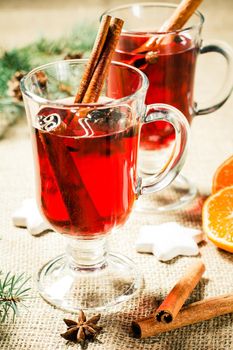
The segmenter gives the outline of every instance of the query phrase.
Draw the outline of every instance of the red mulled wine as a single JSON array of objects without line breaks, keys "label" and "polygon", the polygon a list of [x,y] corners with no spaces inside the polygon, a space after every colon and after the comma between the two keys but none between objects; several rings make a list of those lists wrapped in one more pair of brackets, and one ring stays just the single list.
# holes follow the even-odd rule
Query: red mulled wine
[{"label": "red mulled wine", "polygon": [[[153,64],[145,62],[145,53],[136,55],[133,51],[138,48],[148,40],[150,36],[142,33],[128,34],[122,33],[117,51],[115,53],[114,60],[130,64],[142,70],[147,76],[149,80],[149,87],[146,98],[146,104],[157,103],[167,103],[181,110],[189,122],[191,122],[193,106],[193,91],[195,67],[197,52],[197,48],[188,36],[178,35],[171,37],[167,41],[167,38],[158,45],[157,54]],[[147,124],[142,126],[140,144],[141,148],[147,150],[153,150],[167,147],[174,138],[174,130],[170,123],[161,121]]]},{"label": "red mulled wine", "polygon": [[131,211],[136,195],[136,165],[138,142],[138,124],[132,125],[129,121],[128,110],[123,111],[116,108],[107,108],[103,110],[94,110],[89,112],[88,117],[83,117],[74,111],[60,109],[42,108],[37,117],[37,122],[33,130],[35,149],[37,156],[37,177],[41,209],[44,215],[54,228],[63,233],[75,236],[87,236],[106,233],[125,222]]}]

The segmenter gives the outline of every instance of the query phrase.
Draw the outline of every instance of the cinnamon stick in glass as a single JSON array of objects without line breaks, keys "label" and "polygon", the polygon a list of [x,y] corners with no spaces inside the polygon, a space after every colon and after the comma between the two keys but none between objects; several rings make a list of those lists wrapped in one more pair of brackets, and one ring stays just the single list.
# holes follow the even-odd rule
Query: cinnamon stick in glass
[{"label": "cinnamon stick in glass", "polygon": [[103,49],[109,29],[111,18],[111,16],[107,15],[103,16],[97,35],[95,42],[93,46],[91,54],[89,59],[84,73],[77,92],[75,98],[75,103],[81,103],[85,94],[92,77],[94,71],[98,63],[100,55]]},{"label": "cinnamon stick in glass", "polygon": [[[99,32],[98,32],[91,57],[87,65],[76,96],[75,102],[83,103],[85,99],[85,103],[90,103],[97,102],[111,62],[111,59],[118,41],[123,23],[121,19],[105,16],[102,20]],[[40,131],[40,139],[47,155],[50,164],[59,187],[63,201],[69,216],[72,222],[79,226],[81,223],[77,222],[76,214],[72,209],[79,199],[77,197],[73,198],[70,194],[67,196],[65,195],[66,191],[65,190],[69,184],[71,174],[68,175],[65,170],[61,171],[57,171],[57,153],[53,151],[59,146],[62,152],[66,153],[66,157],[63,158],[67,161],[67,169],[72,168],[73,183],[82,188],[83,191],[86,191],[85,196],[88,200],[88,206],[82,216],[83,223],[87,222],[89,221],[87,213],[92,213],[94,221],[97,216],[97,211],[93,202],[86,190],[84,185],[80,186],[82,183],[82,179],[75,166],[73,166],[73,160],[69,155],[65,146],[60,141],[59,145],[44,132]],[[66,124],[62,121],[59,126],[51,131],[52,134],[58,134],[62,131],[64,133],[66,129]]]},{"label": "cinnamon stick in glass", "polygon": [[177,315],[184,303],[187,299],[201,278],[205,270],[205,266],[201,260],[199,260],[193,264],[189,267],[184,275],[175,285],[169,293],[165,299],[159,307],[155,312],[155,316],[159,322],[168,323],[172,322]]},{"label": "cinnamon stick in glass", "polygon": [[84,72],[80,86],[75,98],[75,103],[90,103],[97,102],[101,92],[111,61],[114,52],[119,39],[122,27],[124,22],[118,18],[112,18],[108,16],[103,16],[99,32],[89,61]]},{"label": "cinnamon stick in glass", "polygon": [[166,32],[173,31],[181,29],[184,25],[189,19],[201,3],[204,0],[183,0],[178,6],[172,15],[167,22],[165,22],[161,29],[162,32]]},{"label": "cinnamon stick in glass", "polygon": [[208,320],[218,316],[230,313],[233,313],[233,294],[227,294],[229,295],[224,295],[206,299],[193,303],[181,309],[176,318],[173,322],[166,324],[157,321],[154,316],[132,322],[132,330],[134,337],[139,338],[144,338],[158,335],[159,334],[193,324]]},{"label": "cinnamon stick in glass", "polygon": [[[159,32],[163,33],[167,32],[171,32],[182,29],[184,25],[192,15],[203,0],[182,0],[181,2],[175,10],[171,17],[163,24],[159,31]],[[163,36],[154,35],[145,43],[138,48],[134,50],[134,53],[147,53],[147,52],[156,50],[156,46],[163,41]],[[146,59],[149,63],[150,59],[154,59],[154,58],[151,52],[146,58]]]},{"label": "cinnamon stick in glass", "polygon": [[[90,221],[97,222],[98,214],[97,210],[94,204],[90,195],[86,189],[84,185],[81,177],[78,170],[75,165],[71,156],[66,147],[60,138],[55,139],[52,137],[48,137],[47,133],[40,133],[40,140],[43,146],[46,150],[46,155],[52,169],[53,169],[53,173],[56,180],[59,185],[59,189],[63,202],[65,206],[71,222],[71,224],[83,229]],[[62,172],[57,166],[58,161],[57,157],[58,149],[60,154],[67,154],[63,159],[63,165]],[[79,188],[79,196],[74,196],[70,194],[73,193],[66,190],[71,186]],[[85,197],[86,208],[83,208],[80,202],[80,198],[82,198]],[[74,208],[79,207],[79,214],[78,216]]]}]

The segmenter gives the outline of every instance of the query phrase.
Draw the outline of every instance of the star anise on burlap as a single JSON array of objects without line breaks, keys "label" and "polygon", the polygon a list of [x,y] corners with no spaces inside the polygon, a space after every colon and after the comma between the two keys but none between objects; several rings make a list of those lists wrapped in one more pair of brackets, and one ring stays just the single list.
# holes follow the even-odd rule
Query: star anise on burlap
[{"label": "star anise on burlap", "polygon": [[89,319],[87,320],[85,315],[83,311],[81,310],[80,310],[77,321],[66,319],[64,319],[64,321],[68,327],[66,332],[61,334],[60,335],[66,340],[80,343],[82,346],[84,345],[86,340],[94,340],[98,334],[99,334],[102,329],[102,327],[98,325],[97,324],[101,316],[100,314],[93,316]]}]

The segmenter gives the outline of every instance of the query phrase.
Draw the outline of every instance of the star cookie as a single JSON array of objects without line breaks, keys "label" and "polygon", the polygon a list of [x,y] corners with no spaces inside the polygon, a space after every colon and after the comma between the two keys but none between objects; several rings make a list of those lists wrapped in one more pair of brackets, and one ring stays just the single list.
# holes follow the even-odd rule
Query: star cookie
[{"label": "star cookie", "polygon": [[29,198],[31,199],[25,199],[22,203],[21,207],[19,208],[13,213],[12,218],[13,224],[18,227],[26,227],[30,234],[33,235],[38,235],[47,230],[51,230],[50,226],[45,221],[40,213],[35,199],[33,198]]},{"label": "star cookie", "polygon": [[166,261],[170,260],[175,257],[180,255],[191,256],[199,254],[199,249],[197,244],[205,239],[204,234],[199,230],[186,227],[182,226],[175,222],[171,222],[158,225],[146,225],[141,227],[138,238],[136,242],[136,250],[141,253],[152,253],[156,256],[158,260],[162,261]]}]

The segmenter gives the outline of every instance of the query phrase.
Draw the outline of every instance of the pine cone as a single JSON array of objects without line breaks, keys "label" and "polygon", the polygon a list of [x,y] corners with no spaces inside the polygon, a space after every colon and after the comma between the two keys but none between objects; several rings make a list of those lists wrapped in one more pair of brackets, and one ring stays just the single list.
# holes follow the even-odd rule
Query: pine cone
[{"label": "pine cone", "polygon": [[67,53],[65,57],[64,56],[64,60],[73,59],[79,59],[83,57],[83,54],[79,52],[75,52],[77,53]]},{"label": "pine cone", "polygon": [[20,80],[25,76],[26,72],[22,71],[17,71],[13,76],[8,82],[8,95],[12,97],[16,100],[18,101],[22,101],[22,94],[20,88]]}]

